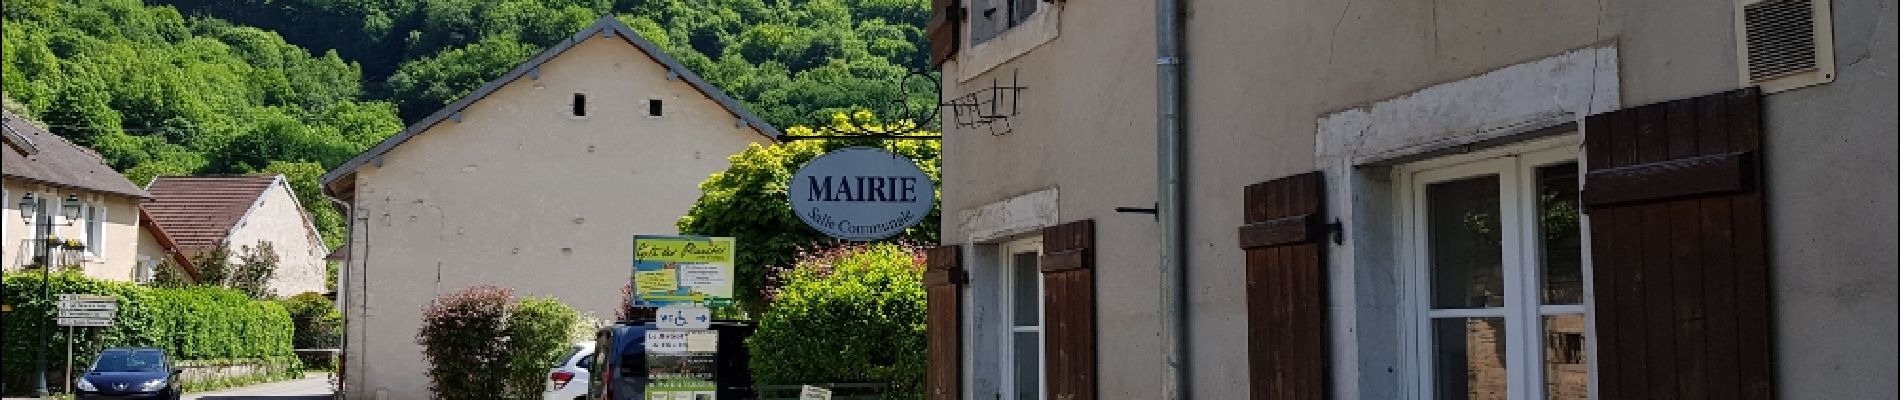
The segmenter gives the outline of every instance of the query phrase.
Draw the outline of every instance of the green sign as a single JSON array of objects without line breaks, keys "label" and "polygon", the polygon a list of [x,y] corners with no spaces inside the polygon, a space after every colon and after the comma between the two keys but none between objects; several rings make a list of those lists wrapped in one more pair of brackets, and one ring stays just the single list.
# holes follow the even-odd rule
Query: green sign
[{"label": "green sign", "polygon": [[634,237],[633,288],[633,307],[702,306],[710,308],[732,305],[733,267],[736,256],[735,239],[728,237],[638,235]]}]

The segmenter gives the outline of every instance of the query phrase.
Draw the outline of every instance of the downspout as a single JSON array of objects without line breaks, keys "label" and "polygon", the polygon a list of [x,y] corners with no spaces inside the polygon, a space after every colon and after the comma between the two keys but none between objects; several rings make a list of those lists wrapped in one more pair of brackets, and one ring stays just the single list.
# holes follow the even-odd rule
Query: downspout
[{"label": "downspout", "polygon": [[[349,327],[350,296],[352,292],[346,290],[349,283],[349,270],[355,254],[359,249],[352,247],[343,260],[343,265],[339,266],[335,292],[341,292],[338,300],[341,304],[341,310],[344,316],[339,324],[340,334],[338,348],[338,363],[334,366],[339,374],[346,370],[345,363],[347,359],[345,349],[349,347],[350,334]],[[344,246],[349,248],[354,236],[354,229],[355,219],[351,205],[332,196],[328,193],[330,189],[326,187],[319,190],[320,195],[342,211],[346,223],[345,242]],[[345,383],[340,376],[336,376],[336,387],[329,388],[335,392],[332,397],[336,399],[342,399],[345,395],[342,387]],[[366,284],[362,290],[367,290]]]},{"label": "downspout", "polygon": [[1187,205],[1184,200],[1182,128],[1180,87],[1183,61],[1179,50],[1182,33],[1179,0],[1156,0],[1157,103],[1158,219],[1161,225],[1160,262],[1160,291],[1159,314],[1162,327],[1160,340],[1164,364],[1160,400],[1180,400],[1189,398],[1187,390],[1187,330],[1186,249],[1185,230]]}]

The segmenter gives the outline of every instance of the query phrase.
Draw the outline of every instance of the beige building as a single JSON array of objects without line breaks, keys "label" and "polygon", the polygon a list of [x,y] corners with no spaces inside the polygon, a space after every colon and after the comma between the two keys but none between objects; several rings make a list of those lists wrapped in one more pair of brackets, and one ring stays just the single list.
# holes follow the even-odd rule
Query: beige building
[{"label": "beige building", "polygon": [[1894,398],[1896,389],[1896,162],[1896,20],[1894,0],[1772,1],[1175,1],[1180,18],[1147,2],[936,0],[931,33],[943,81],[942,242],[932,286],[930,399],[1373,399]]},{"label": "beige building", "polygon": [[424,359],[415,339],[423,307],[437,297],[478,283],[513,288],[517,295],[553,296],[595,316],[612,317],[622,298],[619,291],[630,279],[633,234],[673,234],[676,222],[699,196],[698,183],[728,166],[727,158],[751,145],[770,143],[779,132],[622,24],[607,17],[325,175],[326,190],[348,209],[351,233],[339,286],[346,311],[345,377],[348,396],[366,399],[427,398]]},{"label": "beige building", "polygon": [[36,215],[53,215],[51,237],[79,243],[77,248],[53,249],[51,261],[54,265],[82,270],[86,275],[101,279],[144,282],[151,278],[156,266],[166,258],[179,258],[176,249],[150,237],[164,234],[142,222],[139,204],[148,194],[104,163],[96,153],[78,146],[11,112],[4,114],[5,149],[1,149],[4,195],[4,215],[0,217],[4,247],[0,252],[0,266],[11,272],[35,264],[35,240],[46,236],[21,216],[21,201],[30,194],[40,206],[34,210]]},{"label": "beige building", "polygon": [[221,244],[229,247],[231,262],[236,262],[247,248],[260,249],[267,241],[277,258],[277,265],[268,286],[273,294],[286,297],[308,292],[324,293],[327,249],[305,206],[301,204],[283,175],[260,176],[158,176],[146,188],[150,195],[143,206],[152,221],[163,230],[160,235],[148,235],[154,242],[169,241],[191,255]]}]

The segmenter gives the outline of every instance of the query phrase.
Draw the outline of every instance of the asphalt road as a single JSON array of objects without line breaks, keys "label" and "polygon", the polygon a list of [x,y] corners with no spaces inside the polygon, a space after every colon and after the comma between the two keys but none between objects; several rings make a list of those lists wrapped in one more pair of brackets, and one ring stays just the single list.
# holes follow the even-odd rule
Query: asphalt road
[{"label": "asphalt road", "polygon": [[182,399],[189,400],[328,400],[333,397],[327,373],[313,373],[302,379],[263,384],[210,392],[186,394]]}]

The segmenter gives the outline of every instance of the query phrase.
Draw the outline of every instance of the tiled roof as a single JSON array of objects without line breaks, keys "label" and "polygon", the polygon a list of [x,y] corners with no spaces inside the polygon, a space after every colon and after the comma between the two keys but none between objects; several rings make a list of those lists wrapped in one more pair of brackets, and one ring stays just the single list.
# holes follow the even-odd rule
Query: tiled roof
[{"label": "tiled roof", "polygon": [[13,144],[0,151],[0,174],[10,179],[17,179],[61,187],[136,197],[146,197],[147,193],[122,175],[105,164],[97,154],[49,132],[10,112],[0,111],[4,117],[3,126],[9,143],[17,141],[27,142]]},{"label": "tiled roof", "polygon": [[280,176],[163,176],[155,178],[146,190],[152,195],[143,205],[155,221],[181,248],[194,249],[215,245],[229,236],[231,230],[249,211],[263,193],[279,180]]}]

